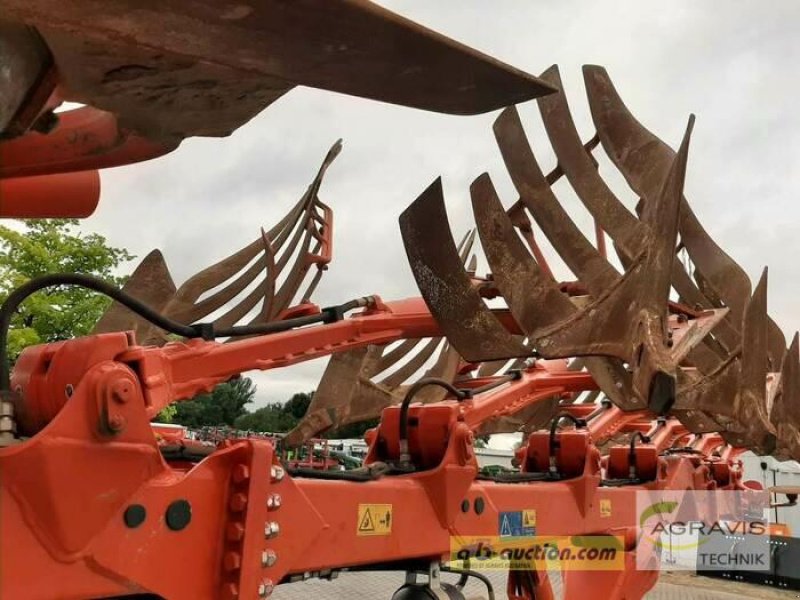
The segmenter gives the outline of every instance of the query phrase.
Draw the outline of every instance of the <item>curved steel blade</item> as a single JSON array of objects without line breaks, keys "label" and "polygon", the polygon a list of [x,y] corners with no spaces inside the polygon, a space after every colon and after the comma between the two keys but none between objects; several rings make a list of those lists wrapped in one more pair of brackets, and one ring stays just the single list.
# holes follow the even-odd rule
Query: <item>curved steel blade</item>
[{"label": "curved steel blade", "polygon": [[[619,96],[604,68],[587,64],[584,68],[584,79],[593,120],[605,151],[623,175],[632,189],[647,202],[656,194],[674,155],[674,150],[644,127],[634,118]],[[731,309],[733,322],[741,322],[751,289],[750,281],[743,269],[720,248],[703,228],[687,201],[683,197],[682,202],[680,227],[681,239],[698,271],[720,299]],[[785,352],[785,338],[776,324],[770,320],[768,325],[770,342],[769,359],[776,368]]]},{"label": "curved steel blade", "polygon": [[512,415],[507,415],[484,421],[476,433],[479,436],[503,433],[512,433],[522,431],[527,432],[540,430],[548,426],[559,412],[559,395],[551,398],[541,400],[527,406]]},{"label": "curved steel blade", "polygon": [[[543,273],[526,249],[514,230],[514,226],[503,208],[488,174],[483,174],[474,181],[470,188],[473,210],[483,249],[492,271],[494,281],[504,298],[514,318],[526,334],[535,335],[538,330],[572,317],[578,310],[550,277]],[[620,406],[630,410],[642,407],[638,402],[631,402],[630,377],[620,362],[604,358],[594,357],[587,359],[586,364],[598,385]]]},{"label": "curved steel blade", "polygon": [[672,354],[667,336],[667,309],[680,202],[685,175],[689,141],[694,120],[691,116],[678,155],[674,161],[650,216],[652,220],[646,252],[640,255],[623,277],[607,288],[604,294],[567,321],[537,333],[534,345],[544,357],[559,357],[600,355],[616,357],[627,362],[633,371],[633,392],[640,400],[654,405],[671,404],[674,394],[674,381],[677,374],[677,359]]},{"label": "curved steel blade", "polygon": [[[641,220],[627,209],[599,175],[595,159],[586,153],[571,115],[558,68],[554,64],[540,77],[561,91],[538,101],[543,122],[560,166],[582,203],[600,226],[612,239],[622,262],[627,268],[644,249],[650,232]],[[672,284],[680,296],[689,298],[692,305],[700,304],[707,308],[712,308],[699,292],[679,262],[674,261],[672,269]],[[706,371],[718,365],[720,360],[713,360],[713,355],[698,350],[694,362],[700,362]],[[722,326],[719,331],[726,339],[728,348],[735,348],[739,342],[739,336],[729,327]]]},{"label": "curved steel blade", "polygon": [[[161,313],[175,294],[176,288],[161,251],[157,249],[150,252],[136,268],[123,287],[123,291]],[[140,345],[163,345],[166,341],[166,333],[115,301],[108,308],[92,330],[92,334],[119,331],[133,330]]]},{"label": "curved steel blade", "polygon": [[581,201],[600,226],[624,252],[628,260],[632,260],[641,252],[644,241],[644,236],[639,219],[622,204],[598,173],[597,164],[585,150],[572,117],[557,66],[553,65],[540,76],[544,80],[560,91],[537,100],[543,123],[559,164],[569,182]]},{"label": "curved steel blade", "polygon": [[779,391],[771,410],[770,421],[776,431],[777,444],[774,456],[782,460],[800,460],[800,334],[796,333],[784,358],[780,374]]},{"label": "curved steel blade", "polygon": [[522,201],[530,212],[545,235],[572,272],[586,285],[592,295],[598,296],[620,277],[614,269],[598,252],[566,213],[553,193],[530,147],[517,111],[515,107],[509,107],[503,111],[495,122],[493,127],[496,139],[508,171]]},{"label": "curved steel blade", "polygon": [[474,288],[464,269],[453,240],[445,210],[441,181],[437,179],[400,215],[400,225],[403,241],[411,268],[422,296],[448,340],[467,361],[476,362],[529,355],[531,351],[511,335],[486,306]]},{"label": "curved steel blade", "polygon": [[377,416],[384,407],[402,401],[402,396],[393,394],[392,390],[373,383],[366,375],[380,356],[382,348],[374,346],[368,346],[332,355],[304,417],[284,438],[283,443],[289,447],[294,447],[329,429],[338,427],[350,422],[365,420]]},{"label": "curved steel blade", "polygon": [[[698,433],[704,431],[719,431],[725,440],[732,445],[751,449],[757,453],[770,454],[775,448],[775,432],[769,420],[766,406],[767,344],[767,273],[765,269],[753,295],[745,310],[743,326],[743,343],[740,353],[730,357],[717,371],[681,386],[675,406],[675,414],[690,430]],[[695,422],[683,420],[683,411],[697,411],[706,417]]]}]

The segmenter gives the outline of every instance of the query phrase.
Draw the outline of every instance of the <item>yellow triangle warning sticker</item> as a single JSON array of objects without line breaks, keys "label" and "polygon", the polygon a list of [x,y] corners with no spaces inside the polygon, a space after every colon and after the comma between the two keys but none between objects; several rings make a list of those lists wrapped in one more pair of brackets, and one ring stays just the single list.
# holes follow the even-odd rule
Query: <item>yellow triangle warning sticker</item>
[{"label": "yellow triangle warning sticker", "polygon": [[358,527],[359,532],[374,532],[375,526],[369,508],[367,508],[363,516],[360,521],[359,528]]},{"label": "yellow triangle warning sticker", "polygon": [[357,535],[361,536],[378,535],[388,535],[391,533],[392,517],[392,504],[359,504],[358,510],[357,529]]}]

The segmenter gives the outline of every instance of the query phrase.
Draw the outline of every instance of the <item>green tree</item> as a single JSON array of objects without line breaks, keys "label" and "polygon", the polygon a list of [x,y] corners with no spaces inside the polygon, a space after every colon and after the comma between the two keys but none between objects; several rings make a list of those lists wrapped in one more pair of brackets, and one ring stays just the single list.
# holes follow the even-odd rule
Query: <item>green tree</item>
[{"label": "green tree", "polygon": [[[38,219],[34,220],[22,220],[22,231],[0,224],[0,302],[19,286],[37,276],[62,272],[90,274],[119,285],[124,284],[125,278],[114,275],[120,265],[134,258],[127,250],[110,246],[104,237],[95,233],[79,232],[77,219]],[[9,336],[9,354],[13,361],[25,346],[71,338],[89,333],[110,303],[110,299],[89,290],[73,286],[64,286],[43,290],[29,298],[22,304],[13,319]]]},{"label": "green tree", "polygon": [[252,412],[240,416],[235,423],[236,428],[242,430],[265,432],[286,432],[293,428],[305,414],[313,396],[313,391],[306,393],[297,393],[284,403],[271,403]]},{"label": "green tree", "polygon": [[235,422],[235,428],[241,430],[247,431],[268,432],[272,433],[289,431],[298,421],[285,408],[285,404],[277,403],[270,403],[265,406],[260,408],[253,412],[241,416]]},{"label": "green tree", "polygon": [[250,378],[240,377],[219,385],[211,393],[199,395],[191,400],[175,404],[175,410],[173,415],[160,414],[157,420],[179,424],[192,428],[224,425],[233,426],[238,418],[248,413],[245,405],[251,403],[255,395],[256,387]]},{"label": "green tree", "polygon": [[284,405],[284,410],[296,420],[298,421],[305,415],[313,397],[314,392],[312,391],[307,393],[295,393]]}]

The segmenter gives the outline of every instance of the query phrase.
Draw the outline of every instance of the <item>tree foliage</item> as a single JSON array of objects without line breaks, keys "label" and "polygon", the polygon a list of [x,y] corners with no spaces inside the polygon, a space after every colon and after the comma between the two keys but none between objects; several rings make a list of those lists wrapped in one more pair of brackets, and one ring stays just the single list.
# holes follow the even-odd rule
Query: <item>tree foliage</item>
[{"label": "tree foliage", "polygon": [[[239,417],[235,423],[235,428],[247,431],[252,431],[276,433],[288,432],[295,427],[305,414],[313,397],[314,391],[306,393],[297,393],[284,403],[271,403],[252,412],[247,413]],[[325,432],[322,436],[331,439],[361,438],[368,429],[377,426],[378,418],[365,422],[348,424],[338,429]]]},{"label": "tree foliage", "polygon": [[157,420],[179,424],[192,428],[227,425],[232,427],[240,416],[247,414],[246,405],[252,402],[255,395],[256,387],[250,378],[240,377],[219,385],[210,394],[202,394],[190,400],[175,404],[174,414],[169,415],[162,412]]},{"label": "tree foliage", "polygon": [[241,430],[265,432],[286,432],[293,428],[305,414],[313,396],[313,392],[308,393],[296,393],[286,403],[271,403],[251,413],[244,414],[236,420],[235,427]]},{"label": "tree foliage", "polygon": [[[22,231],[0,224],[0,301],[4,300],[14,289],[31,279],[43,275],[62,272],[90,274],[119,285],[126,279],[115,274],[120,265],[134,258],[127,250],[110,246],[104,236],[94,233],[83,233],[78,230],[78,221],[74,219],[38,219],[22,221]],[[112,300],[92,291],[72,286],[63,286],[40,291],[29,298],[22,304],[13,319],[9,336],[9,353],[13,360],[28,345],[55,341],[88,334]]]}]

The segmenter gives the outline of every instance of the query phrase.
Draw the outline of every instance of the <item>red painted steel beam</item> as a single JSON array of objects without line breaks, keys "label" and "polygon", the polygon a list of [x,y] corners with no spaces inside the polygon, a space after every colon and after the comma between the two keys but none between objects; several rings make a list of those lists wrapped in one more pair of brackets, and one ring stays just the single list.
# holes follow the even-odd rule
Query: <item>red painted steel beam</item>
[{"label": "red painted steel beam", "polygon": [[100,178],[97,170],[67,173],[0,179],[0,218],[84,218],[92,215],[98,204],[100,196]]}]

